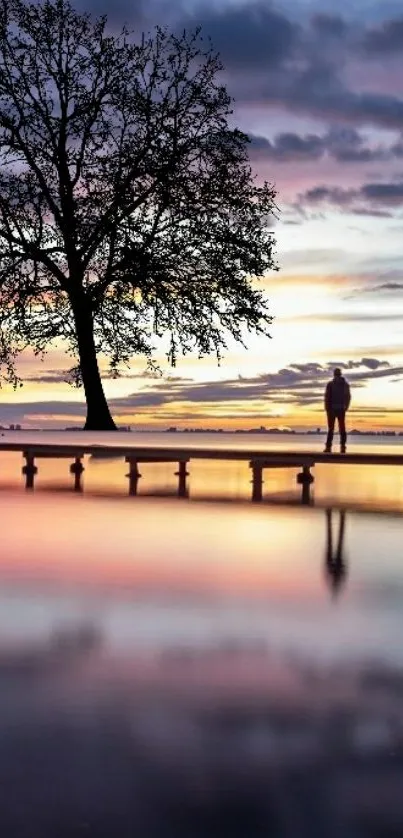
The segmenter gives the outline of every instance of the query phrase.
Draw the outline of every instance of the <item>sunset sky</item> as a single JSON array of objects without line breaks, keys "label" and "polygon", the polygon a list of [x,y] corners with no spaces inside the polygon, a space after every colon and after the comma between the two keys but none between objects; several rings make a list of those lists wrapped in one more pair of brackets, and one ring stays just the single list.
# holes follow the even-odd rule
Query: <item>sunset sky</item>
[{"label": "sunset sky", "polygon": [[[104,381],[115,419],[134,428],[176,426],[239,428],[264,425],[302,428],[323,425],[322,392],[333,365],[344,366],[352,388],[351,424],[359,428],[400,428],[403,423],[403,277],[402,273],[403,165],[403,16],[401,0],[339,0],[337,7],[328,0],[282,0],[276,3],[248,0],[143,0],[79,0],[79,8],[107,14],[114,29],[127,20],[141,30],[165,21],[172,29],[201,25],[221,54],[226,69],[225,81],[235,100],[234,122],[251,137],[250,154],[257,176],[276,184],[280,214],[275,226],[279,272],[263,279],[274,319],[271,340],[249,337],[247,349],[231,344],[219,368],[214,358],[186,357],[171,371],[162,355],[163,378],[149,378],[143,374],[145,362],[139,357],[122,379]],[[62,427],[80,423],[85,413],[81,393],[63,382],[71,362],[57,346],[40,362],[28,353],[22,357],[19,369],[25,385],[15,392],[7,385],[0,393],[0,419],[1,423],[19,422],[26,426]]]}]

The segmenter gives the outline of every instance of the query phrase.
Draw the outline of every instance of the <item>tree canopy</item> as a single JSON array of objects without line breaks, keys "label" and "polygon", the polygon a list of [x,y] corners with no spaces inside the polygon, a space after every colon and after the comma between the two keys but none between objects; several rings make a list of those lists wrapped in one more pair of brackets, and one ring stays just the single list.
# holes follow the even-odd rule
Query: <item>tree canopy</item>
[{"label": "tree canopy", "polygon": [[0,0],[0,360],[4,377],[16,382],[16,357],[27,345],[42,354],[53,340],[61,339],[74,359],[73,374],[84,386],[87,404],[86,429],[109,429],[114,427],[103,392],[98,366],[99,353],[107,357],[114,374],[138,352],[151,361],[156,337],[168,336],[168,359],[174,364],[179,352],[215,353],[220,356],[229,334],[241,341],[245,329],[266,334],[271,321],[265,297],[252,281],[273,267],[273,237],[270,227],[276,193],[268,183],[258,184],[249,165],[247,135],[231,127],[232,102],[221,80],[221,61],[199,32],[174,34],[160,28],[139,37],[124,28],[118,36],[108,33],[107,20],[76,12],[66,0],[46,0],[40,4],[17,0]]}]

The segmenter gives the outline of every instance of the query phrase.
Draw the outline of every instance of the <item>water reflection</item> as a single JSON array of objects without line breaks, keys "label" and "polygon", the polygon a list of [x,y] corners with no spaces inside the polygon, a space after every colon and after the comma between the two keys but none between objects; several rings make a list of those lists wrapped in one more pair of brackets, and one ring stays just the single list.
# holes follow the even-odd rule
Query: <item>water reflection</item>
[{"label": "water reflection", "polygon": [[[403,572],[401,561],[403,518],[355,514],[345,511],[274,507],[268,505],[187,503],[143,498],[97,498],[87,495],[11,492],[2,496],[2,551],[0,555],[0,834],[12,838],[134,838],[344,838],[389,838],[403,834],[403,650],[400,643]],[[335,609],[329,600],[328,592],[343,593]]]},{"label": "water reflection", "polygon": [[[194,667],[132,657],[120,658],[79,646],[60,649],[49,667],[49,649],[34,667],[25,666],[25,677],[21,682],[21,669],[0,666],[0,803],[0,826],[3,835],[77,838],[88,834],[92,838],[128,837],[138,834],[160,838],[262,838],[272,834],[279,838],[335,838],[339,836],[366,838],[400,835],[403,828],[401,789],[403,751],[402,671],[382,666],[322,669],[285,656],[257,655],[254,662],[266,679],[250,679],[254,656],[224,652],[194,654],[199,676]],[[218,669],[225,669],[227,683],[217,681]]]},{"label": "water reflection", "polygon": [[[325,572],[328,585],[333,597],[337,597],[341,591],[346,582],[347,568],[344,556],[344,541],[346,517],[346,512],[343,510],[337,510],[327,509],[325,513],[326,515],[326,532],[327,538],[326,547]],[[338,522],[337,538],[335,546],[333,537],[334,533],[334,519]]]}]

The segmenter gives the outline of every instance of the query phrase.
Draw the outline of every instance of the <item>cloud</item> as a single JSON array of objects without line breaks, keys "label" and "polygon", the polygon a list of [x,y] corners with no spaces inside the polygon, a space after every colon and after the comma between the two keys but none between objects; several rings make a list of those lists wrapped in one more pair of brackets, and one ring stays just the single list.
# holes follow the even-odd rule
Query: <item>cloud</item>
[{"label": "cloud", "polygon": [[394,156],[398,158],[402,158],[403,156],[403,143],[400,139],[397,143],[392,146],[391,150]]},{"label": "cloud", "polygon": [[384,162],[399,159],[403,156],[403,145],[400,141],[388,146],[379,144],[371,145],[354,127],[332,127],[325,135],[311,134],[301,135],[294,132],[285,132],[277,134],[272,141],[263,136],[251,134],[249,151],[251,159],[256,161],[273,160],[280,163],[316,161],[325,157],[332,159],[340,163],[361,163]]},{"label": "cloud", "polygon": [[402,322],[402,314],[398,312],[392,313],[381,313],[377,312],[373,313],[365,312],[343,312],[333,313],[330,311],[321,313],[296,315],[290,318],[284,318],[290,322],[310,322],[314,323],[319,322],[329,322],[350,323],[365,322],[369,323],[376,322]]},{"label": "cloud", "polygon": [[64,384],[70,382],[69,371],[54,372],[48,371],[50,372],[46,372],[32,376],[28,376],[24,379],[26,383],[51,384]]},{"label": "cloud", "polygon": [[301,205],[314,205],[326,203],[334,205],[340,208],[350,205],[357,195],[357,191],[353,189],[348,189],[341,187],[316,186],[307,190],[299,196],[298,200]]},{"label": "cloud", "polygon": [[363,206],[351,209],[352,214],[360,216],[374,217],[381,218],[394,218],[394,213],[390,211],[377,209],[374,207],[370,208],[362,207]]},{"label": "cloud", "polygon": [[[380,88],[378,83],[356,89],[347,83],[349,65],[356,60],[357,49],[346,39],[334,39],[330,49],[328,40],[317,26],[313,37],[309,38],[306,31],[294,29],[292,35],[272,52],[269,44],[266,51],[261,45],[264,40],[264,29],[255,38],[251,25],[251,13],[246,6],[236,10],[237,27],[248,40],[248,47],[241,49],[243,75],[237,73],[241,59],[237,56],[238,46],[236,41],[222,52],[231,91],[239,103],[281,106],[295,114],[300,113],[328,120],[333,124],[338,122],[401,129],[403,118],[403,99],[390,91],[390,87]],[[227,15],[215,17],[215,27],[207,20],[206,33],[210,29],[219,50],[224,35],[222,31],[226,26]]]},{"label": "cloud", "polygon": [[[350,22],[339,14],[320,11],[310,16],[302,13],[297,3],[290,9],[275,7],[264,0],[254,0],[226,4],[203,0],[197,3],[170,4],[167,0],[119,0],[113,4],[106,0],[79,0],[79,7],[97,14],[107,13],[113,25],[127,20],[139,30],[154,23],[165,24],[179,32],[201,26],[203,39],[211,38],[213,46],[220,54],[226,71],[226,83],[239,105],[256,103],[261,109],[271,105],[325,119],[333,124],[337,122],[388,126],[400,129],[403,119],[403,99],[375,81],[373,87],[366,81],[364,89],[349,83],[349,65],[356,62],[358,53],[369,58],[376,56],[381,48],[380,44],[393,43],[396,50],[403,20],[386,21],[382,24],[365,30],[362,21]],[[368,162],[384,159],[381,150],[365,147],[347,152],[340,162]],[[299,138],[300,142],[295,149],[296,159],[316,159],[317,147],[310,152],[308,136]],[[286,140],[285,147],[275,145],[273,160],[292,159],[293,148],[288,149]]]},{"label": "cloud", "polygon": [[385,360],[380,360],[373,358],[367,358],[363,357],[360,361],[355,361],[351,360],[347,362],[345,361],[332,361],[327,365],[333,368],[338,367],[348,370],[358,369],[362,367],[372,370],[383,368],[390,368],[390,363]]},{"label": "cloud", "polygon": [[114,400],[111,405],[117,410],[130,411],[149,400],[149,405],[154,406],[156,397],[160,404],[222,404],[235,402],[247,404],[251,401],[279,402],[297,405],[312,404],[322,400],[324,384],[333,373],[334,366],[338,366],[349,373],[349,380],[354,380],[355,386],[361,387],[371,379],[382,377],[393,377],[403,373],[403,367],[393,367],[386,361],[367,357],[357,360],[330,362],[324,365],[316,362],[292,364],[274,373],[263,374],[252,377],[244,377],[212,382],[190,383],[178,381],[172,386],[167,386],[166,382],[159,383],[145,391]]},{"label": "cloud", "polygon": [[214,47],[219,53],[227,70],[244,70],[251,71],[262,68],[267,69],[274,66],[280,66],[292,52],[296,44],[299,27],[282,14],[263,3],[252,2],[246,7],[229,6],[223,9],[219,7],[199,7],[182,20],[180,25],[201,25],[203,36],[211,38]]},{"label": "cloud", "polygon": [[381,416],[386,415],[403,414],[403,408],[397,408],[379,407],[379,405],[374,406],[356,407],[353,406],[349,408],[349,412],[358,414],[363,415],[379,415]]},{"label": "cloud", "polygon": [[403,291],[403,283],[395,282],[389,282],[387,283],[383,283],[364,289],[365,293],[375,293],[382,292],[387,291],[385,292]]},{"label": "cloud", "polygon": [[300,194],[297,199],[296,206],[303,208],[309,206],[328,205],[341,210],[347,210],[357,215],[372,215],[384,217],[389,217],[393,215],[383,207],[398,207],[403,205],[403,181],[397,182],[371,182],[364,184],[359,189],[321,185],[313,187]]},{"label": "cloud", "polygon": [[369,146],[366,139],[355,129],[351,127],[341,126],[331,129],[324,139],[326,149],[329,155],[339,162],[362,162],[366,163],[376,161],[392,159],[396,154],[397,145],[390,148],[378,145],[374,147]]},{"label": "cloud", "polygon": [[[72,383],[72,374],[70,370],[62,371],[46,370],[42,373],[38,373],[34,375],[27,375],[24,379],[24,383],[47,384],[61,384]],[[137,379],[143,380],[148,377],[147,372],[134,373],[123,370],[119,376],[109,370],[101,371],[101,376],[103,380],[106,380],[119,378],[132,380]]]},{"label": "cloud", "polygon": [[323,13],[317,13],[311,17],[311,26],[321,37],[325,36],[335,38],[341,38],[348,32],[348,25],[344,19],[338,15],[335,15]]},{"label": "cloud", "polygon": [[122,25],[129,22],[133,27],[145,22],[151,10],[156,11],[158,4],[151,2],[145,2],[145,0],[114,0],[114,3],[109,0],[76,0],[75,7],[79,12],[87,12],[96,17],[106,15],[109,23]]},{"label": "cloud", "polygon": [[386,20],[379,25],[367,29],[362,39],[362,47],[369,57],[378,56],[384,58],[396,53],[400,53],[403,48],[403,17],[394,19]]},{"label": "cloud", "polygon": [[282,102],[286,107],[318,117],[325,117],[334,121],[339,119],[358,124],[377,125],[389,128],[400,129],[403,121],[403,99],[387,93],[369,92],[357,92],[350,90],[338,80],[336,73],[332,68],[318,62],[304,71],[290,74],[288,78],[284,79],[283,87],[267,86],[267,100],[278,104]]},{"label": "cloud", "polygon": [[322,138],[316,135],[307,135],[303,137],[295,133],[283,133],[276,136],[273,143],[266,138],[259,136],[251,135],[250,154],[251,158],[256,159],[271,159],[280,162],[315,160],[319,159],[324,154],[324,147]]},{"label": "cloud", "polygon": [[364,199],[388,205],[401,205],[403,202],[403,182],[397,183],[369,183],[364,185],[361,189],[361,194]]},{"label": "cloud", "polygon": [[[138,414],[146,420],[148,408],[163,421],[193,417],[192,408],[203,407],[203,415],[212,415],[219,404],[226,412],[225,419],[231,404],[231,416],[241,417],[260,412],[256,403],[262,403],[263,410],[268,410],[270,405],[288,405],[292,408],[321,404],[325,385],[333,373],[333,369],[337,366],[343,370],[354,388],[361,388],[373,379],[384,378],[393,379],[403,374],[403,367],[392,366],[388,361],[370,357],[354,360],[330,361],[324,364],[313,362],[291,364],[273,373],[265,373],[249,377],[240,377],[218,381],[195,382],[185,378],[150,380],[142,389],[127,396],[110,399],[111,412],[121,417]],[[37,402],[5,403],[0,404],[0,421],[43,425],[46,419],[65,424],[80,421],[85,415],[85,405],[83,401],[42,400]]]},{"label": "cloud", "polygon": [[[345,296],[346,300],[354,299],[363,295],[376,294],[388,296],[391,295],[395,295],[400,297],[403,290],[403,282],[391,280],[383,281],[379,281],[382,277],[382,275],[375,275],[376,284],[372,285],[366,283],[364,287],[358,287],[352,290],[349,294]],[[371,281],[375,278],[368,275],[364,275],[363,280],[365,282]],[[401,277],[403,272],[399,271],[395,274]],[[392,276],[395,272],[391,272]]]},{"label": "cloud", "polygon": [[165,24],[179,32],[201,25],[203,38],[211,38],[213,46],[220,54],[226,71],[227,83],[238,102],[248,104],[255,102],[261,106],[275,104],[291,110],[329,119],[333,123],[339,119],[352,123],[401,127],[403,114],[403,99],[375,83],[373,91],[367,83],[364,89],[355,90],[344,80],[350,76],[344,72],[351,62],[356,62],[358,52],[369,59],[385,53],[390,48],[397,50],[401,40],[402,19],[387,20],[377,27],[365,30],[361,21],[352,23],[340,15],[320,11],[310,17],[301,14],[297,4],[289,11],[276,9],[264,0],[225,4],[209,2],[170,4],[161,0],[133,0],[119,0],[113,4],[106,0],[79,0],[81,8],[98,14],[106,12],[112,23],[128,21],[138,27],[154,23]]},{"label": "cloud", "polygon": [[36,402],[2,402],[0,405],[0,422],[15,422],[23,423],[28,419],[35,422],[35,417],[49,417],[49,419],[63,417],[75,417],[80,418],[85,416],[86,412],[84,401],[41,400]]}]

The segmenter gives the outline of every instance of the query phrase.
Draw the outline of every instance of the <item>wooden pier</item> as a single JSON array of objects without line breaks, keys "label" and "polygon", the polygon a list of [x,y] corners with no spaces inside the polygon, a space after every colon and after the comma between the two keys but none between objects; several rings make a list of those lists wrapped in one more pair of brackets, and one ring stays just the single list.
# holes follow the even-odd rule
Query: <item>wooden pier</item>
[{"label": "wooden pier", "polygon": [[178,497],[186,497],[188,492],[187,479],[189,475],[188,467],[192,460],[244,461],[250,464],[252,489],[251,497],[254,502],[260,502],[263,496],[264,470],[275,468],[291,468],[297,470],[296,480],[301,489],[301,499],[303,503],[310,503],[310,493],[314,478],[312,471],[316,464],[326,464],[370,466],[400,466],[403,470],[403,454],[380,454],[364,453],[328,454],[316,451],[279,451],[242,449],[176,447],[126,446],[72,444],[54,445],[47,443],[32,444],[7,442],[0,444],[0,451],[21,452],[25,462],[22,469],[27,489],[33,489],[38,470],[37,461],[43,458],[71,460],[70,471],[74,478],[73,485],[76,492],[82,489],[83,458],[88,455],[124,458],[128,466],[129,492],[132,496],[137,494],[138,483],[141,477],[139,465],[143,463],[173,463],[177,468],[175,474],[178,478]]}]

